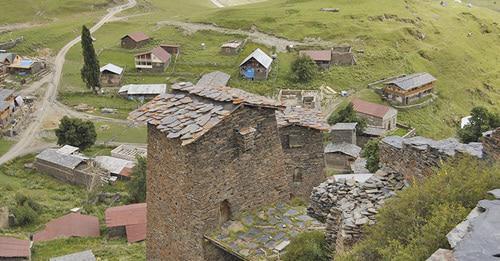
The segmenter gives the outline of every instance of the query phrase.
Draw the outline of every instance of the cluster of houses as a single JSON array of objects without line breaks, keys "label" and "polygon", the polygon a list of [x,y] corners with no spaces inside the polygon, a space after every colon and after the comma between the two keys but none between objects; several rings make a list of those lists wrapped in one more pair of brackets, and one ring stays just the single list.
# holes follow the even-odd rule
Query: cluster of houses
[{"label": "cluster of houses", "polygon": [[22,57],[16,53],[0,51],[0,75],[7,74],[23,75],[27,75],[34,74],[46,68],[46,64],[43,61],[31,58],[26,57]]}]

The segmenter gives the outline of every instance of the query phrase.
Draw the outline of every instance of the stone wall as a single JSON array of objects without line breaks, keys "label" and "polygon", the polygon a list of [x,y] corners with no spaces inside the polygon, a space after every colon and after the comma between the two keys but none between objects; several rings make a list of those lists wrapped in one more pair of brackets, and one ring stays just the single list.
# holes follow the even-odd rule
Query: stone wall
[{"label": "stone wall", "polygon": [[391,136],[383,139],[380,143],[380,162],[382,166],[388,167],[402,174],[406,179],[410,180],[414,178],[420,179],[431,174],[434,168],[438,167],[443,161],[461,154],[466,154],[481,158],[483,157],[483,147],[481,143],[475,143],[463,144],[452,138],[444,140],[438,141],[422,137],[415,137],[406,139],[396,136]]},{"label": "stone wall", "polygon": [[[214,229],[234,215],[289,198],[289,180],[285,174],[284,157],[280,142],[274,110],[270,109],[243,107],[234,112],[198,140],[190,144],[181,147],[181,140],[169,139],[153,126],[148,126],[148,160],[147,193],[148,213],[147,260],[211,260],[213,252],[207,248],[203,238],[204,234]],[[241,129],[255,129],[253,143],[248,146],[241,146],[240,137]]]},{"label": "stone wall", "polygon": [[5,229],[9,228],[9,211],[8,207],[0,207],[0,229]]},{"label": "stone wall", "polygon": [[93,184],[93,181],[96,175],[92,173],[80,168],[76,169],[72,169],[57,165],[53,164],[53,163],[37,159],[34,164],[34,166],[37,170],[55,178],[64,182],[69,183],[75,185],[83,186],[90,189]]},{"label": "stone wall", "polygon": [[[312,189],[327,179],[326,178],[324,157],[323,134],[321,131],[305,127],[292,125],[290,126],[279,128],[280,137],[283,150],[285,157],[286,175],[286,179],[290,181],[291,196],[296,196],[307,200],[310,196]],[[290,136],[292,136],[293,144],[290,143]],[[294,175],[296,179],[294,182]]]},{"label": "stone wall", "polygon": [[500,161],[500,128],[498,128],[492,132],[491,136],[483,138],[483,144],[485,156],[486,158],[495,162],[496,162]]},{"label": "stone wall", "polygon": [[353,130],[331,130],[330,133],[330,142],[335,143],[340,143],[344,142],[352,144],[356,144],[357,143],[356,139],[357,135],[356,136],[356,131],[355,129]]}]

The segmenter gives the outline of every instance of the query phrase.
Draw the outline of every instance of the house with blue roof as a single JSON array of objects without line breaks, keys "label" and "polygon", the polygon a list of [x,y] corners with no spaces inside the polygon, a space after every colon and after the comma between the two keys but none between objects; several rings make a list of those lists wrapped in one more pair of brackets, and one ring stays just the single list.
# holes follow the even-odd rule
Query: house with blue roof
[{"label": "house with blue roof", "polygon": [[42,62],[38,60],[27,58],[22,58],[13,63],[8,66],[8,71],[12,74],[25,75],[34,74],[44,69],[46,65]]}]

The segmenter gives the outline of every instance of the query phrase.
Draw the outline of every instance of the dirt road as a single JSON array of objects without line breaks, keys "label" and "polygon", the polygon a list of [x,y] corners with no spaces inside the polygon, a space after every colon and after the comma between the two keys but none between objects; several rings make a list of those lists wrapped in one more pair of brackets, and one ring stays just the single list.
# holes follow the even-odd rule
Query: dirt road
[{"label": "dirt road", "polygon": [[[37,108],[37,110],[34,114],[36,120],[29,125],[21,135],[18,142],[6,153],[0,158],[0,165],[1,165],[27,152],[35,141],[37,132],[40,130],[43,122],[48,113],[50,113],[50,108],[56,100],[57,94],[57,89],[60,83],[63,68],[67,52],[74,46],[80,42],[81,37],[79,36],[68,43],[60,50],[55,59],[54,66],[54,71],[37,83],[40,87],[47,83],[47,89],[43,98]],[[126,4],[108,9],[108,13],[90,29],[91,32],[95,32],[118,13],[133,7],[137,4],[136,0],[129,0]]]}]

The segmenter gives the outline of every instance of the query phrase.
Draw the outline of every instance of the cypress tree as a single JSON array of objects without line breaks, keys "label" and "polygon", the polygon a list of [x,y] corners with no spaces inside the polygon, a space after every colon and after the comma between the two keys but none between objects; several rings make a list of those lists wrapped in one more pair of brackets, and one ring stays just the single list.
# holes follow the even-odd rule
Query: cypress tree
[{"label": "cypress tree", "polygon": [[84,62],[84,66],[81,70],[81,76],[87,87],[92,90],[96,93],[100,88],[100,68],[98,59],[94,49],[93,42],[89,29],[84,25],[82,31],[82,35],[81,39]]}]

